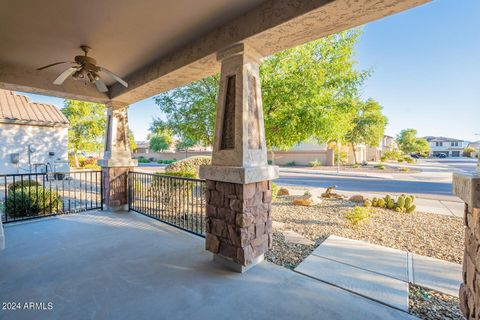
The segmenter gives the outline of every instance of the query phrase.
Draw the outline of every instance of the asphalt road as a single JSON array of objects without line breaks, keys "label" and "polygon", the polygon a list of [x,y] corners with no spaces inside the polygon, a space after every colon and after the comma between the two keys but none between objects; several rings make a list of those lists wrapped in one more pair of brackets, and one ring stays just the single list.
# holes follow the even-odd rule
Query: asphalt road
[{"label": "asphalt road", "polygon": [[337,186],[337,190],[346,191],[372,193],[401,193],[414,194],[423,198],[454,201],[459,199],[452,194],[452,172],[475,172],[476,168],[476,161],[473,159],[441,159],[435,160],[429,159],[427,160],[421,160],[416,164],[407,166],[420,169],[423,172],[417,173],[396,173],[392,174],[372,173],[354,173],[340,172],[340,174],[320,170],[314,171],[306,169],[295,168],[281,168],[280,178],[276,180],[276,184],[303,186],[313,188],[325,188],[333,185]]},{"label": "asphalt road", "polygon": [[[402,173],[388,174],[381,171],[371,173],[353,172],[355,173],[343,172],[339,174],[335,172],[323,170],[312,170],[308,168],[296,168],[284,167],[280,168],[280,177],[275,182],[280,185],[298,186],[302,186],[310,188],[325,188],[334,185],[341,191],[362,192],[369,193],[414,194],[422,198],[439,200],[458,201],[459,199],[452,194],[452,172],[470,172],[472,173],[476,171],[476,160],[465,158],[453,159],[449,158],[447,159],[434,159],[420,160],[415,164],[410,165],[406,164],[401,165],[422,170],[418,173]],[[139,170],[153,172],[163,171],[165,165],[151,164],[140,164]]]}]

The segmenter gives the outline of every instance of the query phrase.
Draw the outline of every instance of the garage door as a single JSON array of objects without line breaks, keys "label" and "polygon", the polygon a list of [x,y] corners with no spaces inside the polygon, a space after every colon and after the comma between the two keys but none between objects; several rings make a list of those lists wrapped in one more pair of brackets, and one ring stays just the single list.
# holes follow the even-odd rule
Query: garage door
[{"label": "garage door", "polygon": [[460,157],[460,151],[452,151],[451,154],[452,157]]}]

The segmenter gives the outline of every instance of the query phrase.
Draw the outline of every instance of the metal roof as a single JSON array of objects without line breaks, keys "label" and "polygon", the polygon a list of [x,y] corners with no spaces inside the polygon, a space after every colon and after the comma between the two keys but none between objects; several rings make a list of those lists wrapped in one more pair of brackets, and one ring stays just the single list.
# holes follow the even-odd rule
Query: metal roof
[{"label": "metal roof", "polygon": [[33,103],[25,96],[17,94],[13,91],[5,90],[0,89],[0,123],[11,123],[27,125],[46,126],[68,126],[68,120],[60,110],[53,105],[37,103]]}]

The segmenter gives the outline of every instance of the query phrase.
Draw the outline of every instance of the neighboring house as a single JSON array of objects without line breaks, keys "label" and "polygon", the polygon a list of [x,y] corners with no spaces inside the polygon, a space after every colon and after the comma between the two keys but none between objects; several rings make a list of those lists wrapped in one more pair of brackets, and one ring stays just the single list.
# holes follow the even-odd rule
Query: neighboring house
[{"label": "neighboring house", "polygon": [[467,146],[468,142],[461,140],[452,138],[427,136],[428,137],[423,137],[429,142],[430,150],[430,156],[435,156],[439,154],[444,154],[448,157],[459,157],[463,155],[463,149]]},{"label": "neighboring house", "polygon": [[68,170],[68,120],[55,106],[45,104],[33,103],[26,97],[7,90],[0,90],[0,174],[39,172],[44,172],[48,163],[48,170],[61,171]]},{"label": "neighboring house", "polygon": [[149,148],[149,141],[137,141],[135,142],[136,146],[136,148],[137,149],[133,150],[134,155],[136,153],[143,154],[147,154],[151,152]]},{"label": "neighboring house", "polygon": [[471,142],[467,144],[467,148],[471,148],[475,149],[475,152],[470,153],[470,157],[474,158],[478,158],[480,151],[480,141],[475,141],[477,142]]}]

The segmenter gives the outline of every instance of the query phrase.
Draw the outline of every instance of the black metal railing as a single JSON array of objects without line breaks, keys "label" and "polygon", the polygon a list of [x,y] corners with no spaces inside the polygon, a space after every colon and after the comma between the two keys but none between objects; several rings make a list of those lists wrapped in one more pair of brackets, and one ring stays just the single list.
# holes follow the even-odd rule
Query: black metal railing
[{"label": "black metal railing", "polygon": [[101,171],[73,171],[67,173],[63,172],[49,173],[14,174],[0,175],[0,213],[2,221],[5,223],[60,214],[75,213],[90,210],[103,209],[102,192],[103,187]]},{"label": "black metal railing", "polygon": [[199,235],[204,236],[205,232],[205,195],[206,185],[204,180],[138,172],[130,172],[128,176],[129,194],[129,209],[190,232]]}]

